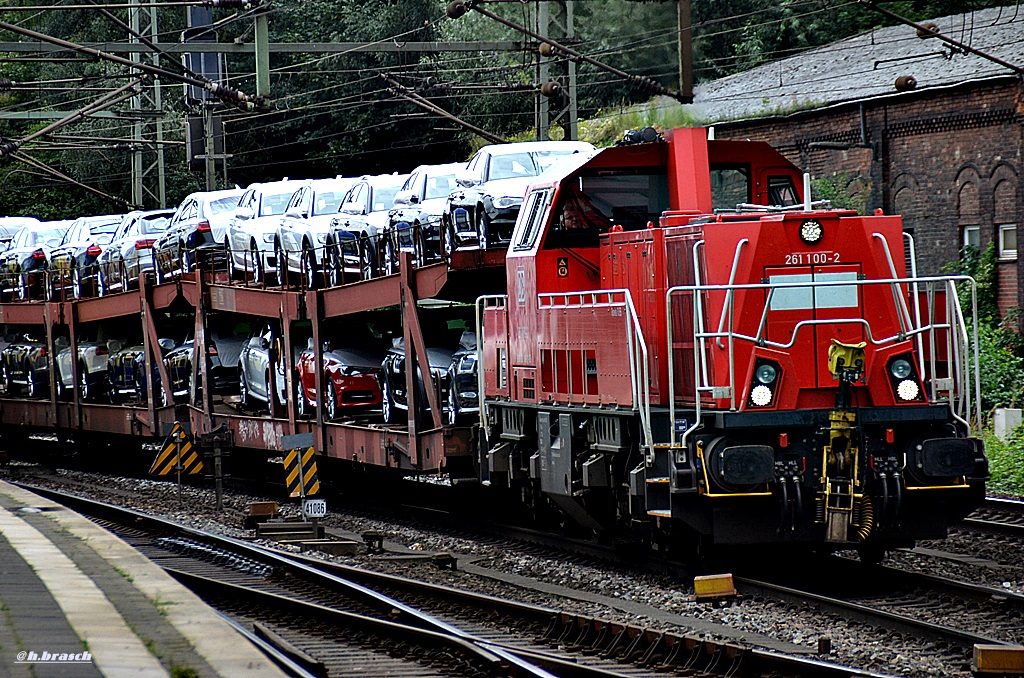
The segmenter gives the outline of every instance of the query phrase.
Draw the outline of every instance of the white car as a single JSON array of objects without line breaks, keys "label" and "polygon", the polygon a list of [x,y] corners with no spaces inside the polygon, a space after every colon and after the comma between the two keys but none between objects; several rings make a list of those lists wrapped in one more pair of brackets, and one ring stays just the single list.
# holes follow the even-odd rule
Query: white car
[{"label": "white car", "polygon": [[[422,263],[437,257],[440,253],[440,223],[449,195],[456,187],[456,174],[466,167],[465,163],[450,163],[438,165],[422,165],[416,168],[396,195],[393,209],[389,212],[388,235],[393,252],[411,251],[415,259]],[[384,260],[385,270],[397,270],[395,261]]]},{"label": "white car", "polygon": [[228,226],[226,240],[229,273],[232,278],[241,277],[248,271],[256,282],[265,282],[268,276],[276,271],[274,244],[280,222],[293,195],[305,182],[298,180],[283,180],[277,182],[255,183],[249,186],[241,197]]},{"label": "white car", "polygon": [[328,280],[332,286],[342,283],[341,276],[347,271],[350,255],[354,254],[358,259],[359,278],[369,279],[379,274],[379,262],[389,253],[379,251],[389,219],[389,212],[393,208],[395,196],[409,175],[392,174],[360,177],[343,198],[339,211],[331,221],[331,230],[327,242],[328,263],[327,268]]},{"label": "white car", "polygon": [[275,245],[275,258],[281,270],[300,274],[307,289],[317,289],[320,273],[324,271],[326,245],[332,219],[336,217],[343,198],[356,179],[339,177],[334,179],[309,180],[293,194],[279,225]]}]

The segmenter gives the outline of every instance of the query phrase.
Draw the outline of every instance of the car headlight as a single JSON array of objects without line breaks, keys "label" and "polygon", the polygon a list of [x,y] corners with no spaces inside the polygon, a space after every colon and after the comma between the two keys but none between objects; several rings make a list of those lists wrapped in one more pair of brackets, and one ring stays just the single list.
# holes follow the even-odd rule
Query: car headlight
[{"label": "car headlight", "polygon": [[522,197],[516,197],[506,196],[493,199],[493,204],[496,208],[503,209],[510,208],[519,205],[522,201]]}]

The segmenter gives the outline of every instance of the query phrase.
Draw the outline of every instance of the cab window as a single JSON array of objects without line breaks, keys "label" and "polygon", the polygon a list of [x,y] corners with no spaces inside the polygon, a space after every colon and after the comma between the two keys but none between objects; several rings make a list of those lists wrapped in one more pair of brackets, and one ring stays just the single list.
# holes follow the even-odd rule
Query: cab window
[{"label": "cab window", "polygon": [[710,172],[712,199],[713,210],[736,210],[738,204],[751,202],[750,169],[745,165],[735,165],[733,166],[712,166]]},{"label": "cab window", "polygon": [[520,211],[517,226],[519,237],[514,248],[517,251],[530,250],[534,245],[546,219],[553,189],[541,189],[531,191]]},{"label": "cab window", "polygon": [[788,206],[797,204],[799,202],[794,184],[792,178],[788,176],[773,176],[768,178],[768,201],[770,206]]}]

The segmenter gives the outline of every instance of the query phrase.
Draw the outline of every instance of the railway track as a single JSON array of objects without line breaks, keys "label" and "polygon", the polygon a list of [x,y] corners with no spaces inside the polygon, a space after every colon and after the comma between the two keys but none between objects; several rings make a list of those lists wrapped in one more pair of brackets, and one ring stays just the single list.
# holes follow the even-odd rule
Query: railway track
[{"label": "railway track", "polygon": [[1017,500],[989,497],[971,516],[964,520],[963,524],[972,528],[994,533],[1024,538],[1024,502]]},{"label": "railway track", "polygon": [[365,664],[371,668],[357,675],[402,674],[393,662],[406,666],[415,659],[415,675],[431,675],[424,666],[448,675],[648,676],[671,670],[721,677],[739,672],[787,677],[874,676],[882,675],[803,657],[757,649],[499,599],[399,577],[364,571],[285,554],[106,504],[30,487],[106,525],[245,627],[260,628],[264,641],[311,675],[354,675],[345,668]]}]

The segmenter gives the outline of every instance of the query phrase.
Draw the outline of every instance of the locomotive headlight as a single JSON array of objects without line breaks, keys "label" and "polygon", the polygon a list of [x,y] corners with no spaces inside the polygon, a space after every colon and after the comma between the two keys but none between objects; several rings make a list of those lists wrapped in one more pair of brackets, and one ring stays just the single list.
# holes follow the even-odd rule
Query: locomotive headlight
[{"label": "locomotive headlight", "polygon": [[772,396],[772,391],[768,386],[761,384],[754,387],[751,391],[750,396],[750,400],[753,405],[760,407],[766,406],[771,402]]},{"label": "locomotive headlight", "polygon": [[897,385],[897,394],[900,399],[906,401],[911,401],[918,398],[920,391],[918,384],[913,379],[905,379]]},{"label": "locomotive headlight", "polygon": [[902,358],[893,361],[890,365],[890,370],[893,376],[899,379],[905,379],[912,374],[912,364],[907,360]]},{"label": "locomotive headlight", "polygon": [[773,383],[777,377],[777,371],[775,367],[769,364],[762,364],[756,368],[755,375],[756,379],[762,384],[767,385]]},{"label": "locomotive headlight", "polygon": [[820,242],[823,236],[823,226],[819,221],[811,219],[803,222],[800,227],[800,238],[805,244],[814,245]]}]

